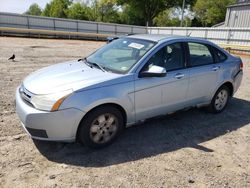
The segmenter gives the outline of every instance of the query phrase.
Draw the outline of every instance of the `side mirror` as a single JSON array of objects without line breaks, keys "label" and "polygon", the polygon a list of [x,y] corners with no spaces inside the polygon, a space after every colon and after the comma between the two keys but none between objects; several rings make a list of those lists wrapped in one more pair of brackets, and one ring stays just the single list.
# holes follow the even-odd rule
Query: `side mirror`
[{"label": "side mirror", "polygon": [[162,67],[154,65],[150,67],[149,70],[145,71],[139,73],[139,78],[146,77],[164,77],[166,74],[166,69]]},{"label": "side mirror", "polygon": [[119,38],[120,37],[115,37],[117,36],[113,37],[107,37],[107,44],[110,43],[115,40]]}]

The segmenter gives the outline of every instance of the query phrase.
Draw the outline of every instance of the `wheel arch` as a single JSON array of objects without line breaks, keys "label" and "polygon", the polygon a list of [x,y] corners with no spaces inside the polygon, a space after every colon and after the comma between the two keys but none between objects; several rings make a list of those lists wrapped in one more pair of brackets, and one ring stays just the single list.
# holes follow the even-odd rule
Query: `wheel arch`
[{"label": "wheel arch", "polygon": [[218,86],[214,91],[212,95],[211,101],[212,99],[218,90],[223,86],[227,86],[228,87],[230,92],[230,96],[232,97],[234,93],[234,87],[232,82],[230,81],[226,81],[222,83],[218,85]]},{"label": "wheel arch", "polygon": [[233,95],[234,91],[234,87],[232,83],[228,81],[224,83],[217,89],[217,91],[220,87],[225,86],[227,86],[229,90],[231,98]]},{"label": "wheel arch", "polygon": [[86,113],[82,118],[78,125],[76,135],[76,140],[78,139],[79,129],[80,131],[80,126],[82,122],[89,114],[98,108],[104,108],[106,106],[110,106],[114,107],[120,111],[122,115],[123,119],[123,124],[124,128],[126,126],[127,118],[127,114],[124,108],[120,105],[116,103],[112,103],[112,102],[110,103],[104,103],[96,106],[91,109],[87,112]]},{"label": "wheel arch", "polygon": [[226,86],[229,90],[230,93],[229,93],[231,97],[233,96],[234,92],[234,87],[232,82],[226,81],[228,82],[224,82],[224,83],[220,85],[221,86],[217,88],[216,93],[218,90],[219,89],[223,86]]}]

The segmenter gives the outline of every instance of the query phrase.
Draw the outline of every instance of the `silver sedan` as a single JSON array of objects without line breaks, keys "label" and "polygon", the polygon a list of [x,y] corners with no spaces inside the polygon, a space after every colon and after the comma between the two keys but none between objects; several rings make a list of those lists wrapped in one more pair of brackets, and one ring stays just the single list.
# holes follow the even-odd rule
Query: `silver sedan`
[{"label": "silver sedan", "polygon": [[149,118],[173,112],[185,108],[206,106],[212,113],[218,113],[224,110],[229,100],[239,88],[243,73],[243,65],[241,59],[230,54],[211,42],[197,38],[162,35],[133,35],[117,38],[92,54],[88,57],[74,61],[53,65],[30,74],[16,90],[16,110],[22,123],[23,127],[32,138],[36,139],[54,141],[73,141],[77,138],[88,147],[101,147],[111,143],[122,131],[126,127]]}]

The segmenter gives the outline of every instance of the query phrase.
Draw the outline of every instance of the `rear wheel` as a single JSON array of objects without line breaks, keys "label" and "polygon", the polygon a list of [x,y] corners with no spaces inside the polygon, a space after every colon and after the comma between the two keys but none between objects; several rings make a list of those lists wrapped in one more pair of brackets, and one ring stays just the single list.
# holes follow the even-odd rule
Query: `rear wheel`
[{"label": "rear wheel", "polygon": [[227,105],[228,101],[230,97],[230,93],[228,87],[224,85],[225,86],[220,87],[215,94],[209,106],[209,111],[213,113],[219,113],[223,111]]},{"label": "rear wheel", "polygon": [[103,147],[113,142],[118,135],[120,134],[123,129],[124,125],[123,124],[123,117],[120,111],[114,107],[110,106],[103,106],[105,107],[100,107],[90,112],[83,120],[80,125],[80,127],[78,137],[81,142],[87,146],[90,147],[98,148]]}]

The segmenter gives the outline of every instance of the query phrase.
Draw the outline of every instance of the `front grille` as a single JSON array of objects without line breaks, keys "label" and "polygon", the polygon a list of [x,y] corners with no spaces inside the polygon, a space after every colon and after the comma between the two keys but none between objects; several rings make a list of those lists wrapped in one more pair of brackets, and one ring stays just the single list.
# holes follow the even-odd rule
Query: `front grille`
[{"label": "front grille", "polygon": [[42,138],[48,138],[47,134],[45,130],[37,129],[30,128],[26,127],[27,131],[29,132],[31,136],[41,137]]},{"label": "front grille", "polygon": [[21,97],[25,103],[31,106],[33,106],[31,102],[31,98],[33,94],[26,89],[22,84],[20,88],[19,87],[19,92]]}]

